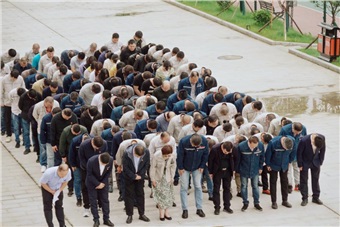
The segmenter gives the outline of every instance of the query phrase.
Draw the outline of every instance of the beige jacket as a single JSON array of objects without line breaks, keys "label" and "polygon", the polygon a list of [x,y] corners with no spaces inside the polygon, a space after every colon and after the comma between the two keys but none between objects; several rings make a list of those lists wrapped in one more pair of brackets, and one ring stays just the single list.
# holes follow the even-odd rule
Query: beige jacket
[{"label": "beige jacket", "polygon": [[[153,181],[159,182],[162,178],[166,161],[163,159],[162,154],[161,152],[157,152],[151,162],[150,173],[150,177],[152,182]],[[172,155],[168,160],[167,162],[165,176],[168,183],[174,178],[176,167],[176,157],[173,153]]]}]

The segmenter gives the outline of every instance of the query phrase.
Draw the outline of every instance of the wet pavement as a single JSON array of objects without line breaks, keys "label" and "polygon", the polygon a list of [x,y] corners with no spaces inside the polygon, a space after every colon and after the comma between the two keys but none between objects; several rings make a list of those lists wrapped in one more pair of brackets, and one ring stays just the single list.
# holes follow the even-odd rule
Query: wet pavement
[{"label": "wet pavement", "polygon": [[[113,32],[119,32],[121,42],[126,43],[136,30],[142,30],[147,42],[153,42],[171,48],[177,46],[184,51],[189,61],[210,68],[220,85],[226,85],[230,91],[240,91],[252,95],[255,99],[263,100],[268,110],[291,118],[304,124],[307,128],[308,133],[317,132],[326,135],[327,151],[320,178],[322,206],[309,203],[307,207],[300,207],[301,193],[295,192],[288,197],[294,208],[288,210],[280,205],[277,211],[270,209],[270,197],[262,194],[260,200],[264,210],[261,214],[252,209],[244,213],[240,211],[243,202],[237,197],[232,200],[233,215],[223,213],[219,216],[213,215],[213,206],[205,193],[203,207],[207,218],[199,218],[195,213],[193,193],[189,196],[189,219],[185,220],[181,218],[179,193],[175,193],[178,207],[170,209],[174,220],[170,222],[160,222],[153,200],[148,197],[150,190],[146,187],[146,213],[151,219],[150,223],[140,222],[136,214],[132,225],[167,226],[183,225],[192,226],[253,225],[304,225],[339,226],[339,74],[289,54],[287,48],[282,46],[271,46],[238,33],[225,27],[161,1],[126,2],[116,1],[103,3],[79,2],[50,3],[16,2],[2,1],[2,52],[13,47],[22,55],[29,50],[34,42],[40,43],[42,50],[52,44],[58,55],[65,49],[86,49],[94,40],[100,46],[109,41]],[[4,143],[8,150],[2,148],[2,186],[1,209],[3,226],[40,226],[44,224],[40,190],[36,184],[41,176],[40,167],[35,161],[36,157],[34,153],[24,156],[22,147],[18,149],[14,148],[15,143]],[[65,211],[70,226],[92,226],[91,218],[82,218],[82,209],[75,206],[75,198],[64,197]],[[118,226],[125,225],[126,216],[123,210],[123,203],[117,202],[118,194],[116,189],[110,196],[111,220]],[[31,192],[25,206],[16,200],[18,191],[5,185],[10,184],[17,188],[17,181],[8,181],[15,179],[20,182],[32,181],[18,187]],[[217,57],[228,55],[243,56],[237,60],[221,60]],[[32,217],[36,222],[30,221],[25,217]],[[24,170],[16,172],[7,170],[20,169]],[[16,209],[21,209],[20,215],[16,213]],[[6,154],[10,151],[13,156]],[[27,26],[23,26],[23,20]],[[179,192],[178,186],[175,192]]]}]

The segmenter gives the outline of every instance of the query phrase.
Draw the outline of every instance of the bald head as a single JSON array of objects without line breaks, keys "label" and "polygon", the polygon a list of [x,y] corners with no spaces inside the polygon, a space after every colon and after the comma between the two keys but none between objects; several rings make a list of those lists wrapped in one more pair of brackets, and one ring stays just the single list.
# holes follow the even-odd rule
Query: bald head
[{"label": "bald head", "polygon": [[183,126],[189,124],[191,120],[191,117],[188,115],[184,115],[182,118],[182,124]]}]

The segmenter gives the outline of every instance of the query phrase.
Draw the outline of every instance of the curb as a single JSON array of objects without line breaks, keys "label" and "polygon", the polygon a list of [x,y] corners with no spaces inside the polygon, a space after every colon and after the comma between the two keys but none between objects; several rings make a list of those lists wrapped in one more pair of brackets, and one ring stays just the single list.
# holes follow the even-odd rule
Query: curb
[{"label": "curb", "polygon": [[288,52],[291,54],[292,54],[301,58],[328,69],[340,74],[340,67],[338,67],[332,64],[317,58],[304,53],[296,49],[299,47],[291,47],[293,48],[289,48]]},{"label": "curb", "polygon": [[[255,33],[245,29],[226,21],[220,19],[216,17],[201,11],[177,2],[176,0],[162,0],[165,2],[195,14],[210,20],[217,23],[234,30],[257,40],[261,41],[270,45],[294,46],[296,46],[306,47],[310,44],[304,43],[289,42],[279,41],[274,41],[270,39],[264,37]],[[316,47],[316,43],[311,46]]]}]

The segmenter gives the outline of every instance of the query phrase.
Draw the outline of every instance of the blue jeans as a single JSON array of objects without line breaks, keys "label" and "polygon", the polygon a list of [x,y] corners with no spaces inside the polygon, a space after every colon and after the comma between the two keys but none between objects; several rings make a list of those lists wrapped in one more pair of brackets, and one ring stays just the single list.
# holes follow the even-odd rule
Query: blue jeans
[{"label": "blue jeans", "polygon": [[200,173],[199,169],[195,170],[196,171],[191,172],[184,170],[184,172],[180,177],[180,186],[181,184],[180,190],[180,194],[181,200],[182,210],[187,210],[188,205],[187,200],[187,195],[189,183],[189,179],[190,173],[192,174],[193,182],[195,190],[195,198],[196,208],[198,209],[202,209],[202,204],[203,196],[202,189],[201,185],[202,173]]},{"label": "blue jeans", "polygon": [[54,167],[54,153],[52,149],[52,147],[50,143],[46,143],[46,148],[47,164],[47,168]]},{"label": "blue jeans", "polygon": [[46,148],[46,144],[42,144],[40,140],[40,134],[38,134],[38,138],[40,150],[40,154],[39,159],[41,167],[42,166],[47,166],[47,159]]},{"label": "blue jeans", "polygon": [[1,108],[1,132],[5,133],[6,131],[5,121],[5,117],[4,113],[5,109],[3,105]]},{"label": "blue jeans", "polygon": [[77,199],[81,199],[81,172],[79,168],[77,166],[76,170],[73,171],[74,181],[74,191]]},{"label": "blue jeans", "polygon": [[25,149],[30,149],[31,144],[30,139],[30,122],[29,122],[24,119],[22,119],[22,124],[23,134],[23,138],[25,146]]},{"label": "blue jeans", "polygon": [[207,184],[207,185],[209,197],[212,197],[213,195],[213,185],[212,178],[211,180],[209,173],[208,168],[209,167],[205,166],[202,177],[202,186],[203,184],[203,180],[205,176]]},{"label": "blue jeans", "polygon": [[15,141],[18,143],[20,143],[20,137],[19,139],[20,131],[20,126],[22,119],[19,115],[16,115],[12,113],[12,120],[14,131],[15,137]]},{"label": "blue jeans", "polygon": [[[254,204],[259,204],[259,190],[258,183],[259,175],[253,176],[255,177],[250,178],[251,182],[253,196],[254,200]],[[249,178],[241,176],[241,193],[244,205],[245,204],[249,204],[248,197],[248,180]]]}]

